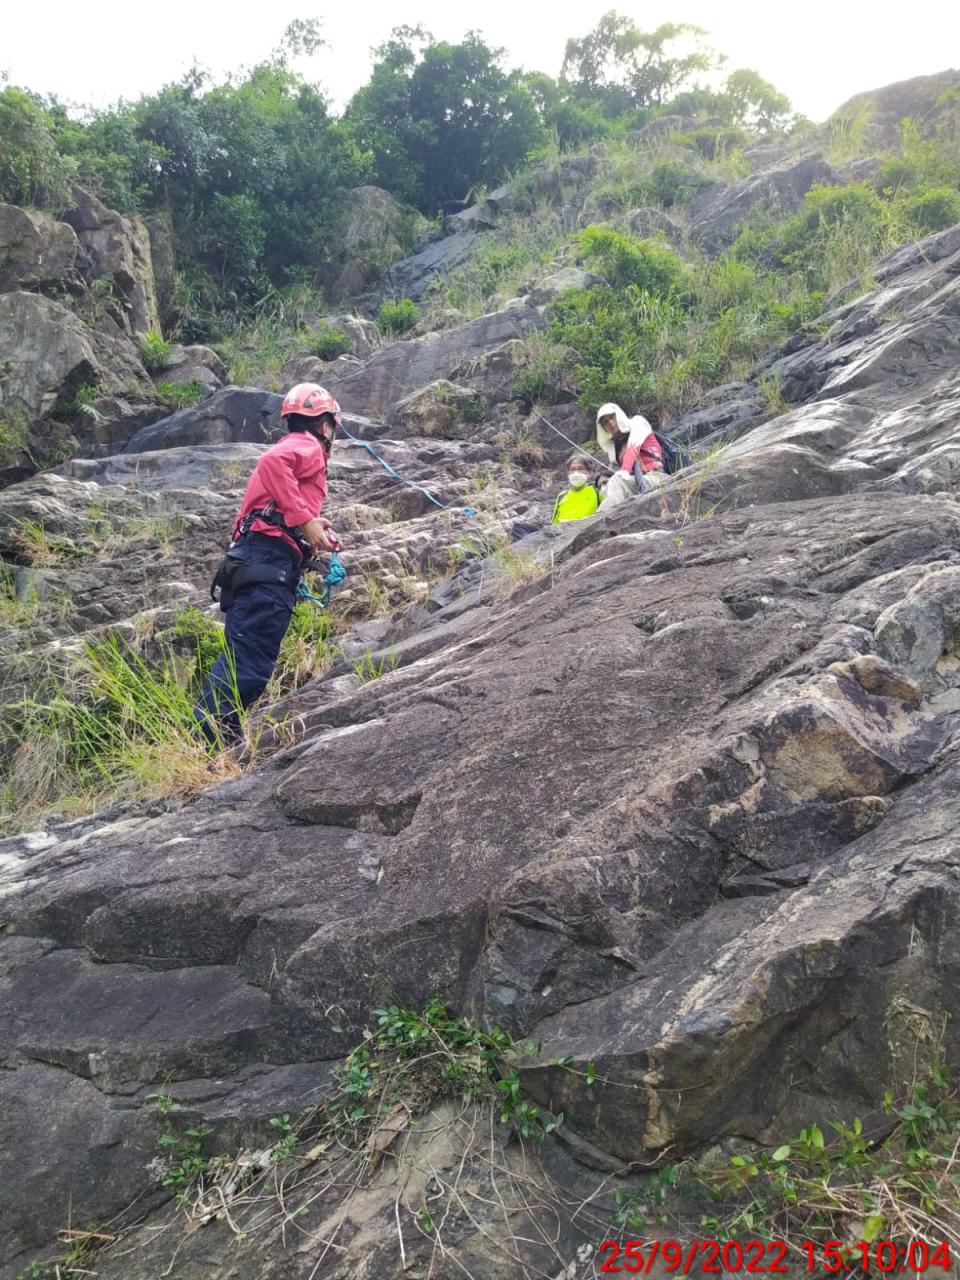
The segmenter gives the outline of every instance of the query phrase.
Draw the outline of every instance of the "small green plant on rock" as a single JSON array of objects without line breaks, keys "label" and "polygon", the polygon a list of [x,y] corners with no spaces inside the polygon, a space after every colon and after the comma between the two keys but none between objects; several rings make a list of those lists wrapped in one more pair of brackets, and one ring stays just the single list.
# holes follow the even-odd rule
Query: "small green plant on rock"
[{"label": "small green plant on rock", "polygon": [[13,406],[0,409],[0,449],[25,449],[28,442],[28,431],[29,423],[26,413],[18,407]]},{"label": "small green plant on rock", "polygon": [[274,700],[300,687],[308,680],[322,675],[332,667],[340,656],[340,649],[336,639],[337,624],[330,612],[308,601],[302,601],[295,606],[291,621],[282,643],[277,663],[266,694],[268,700]]},{"label": "small green plant on rock", "polygon": [[369,683],[381,677],[396,668],[399,662],[399,655],[395,654],[383,656],[379,661],[375,660],[371,652],[367,652],[352,663],[353,670],[361,684]]},{"label": "small green plant on rock", "polygon": [[151,330],[141,338],[139,346],[140,355],[144,365],[149,373],[154,374],[162,372],[169,367],[172,343],[165,339],[159,331]]},{"label": "small green plant on rock", "polygon": [[210,670],[224,649],[224,632],[222,627],[211,615],[192,605],[178,612],[169,633],[171,638],[184,642],[192,649],[195,660],[193,683],[195,687],[202,686]]},{"label": "small green plant on rock", "polygon": [[407,332],[415,326],[419,319],[419,311],[415,303],[410,299],[386,300],[381,304],[377,316],[377,325],[381,332],[387,336],[398,337]]},{"label": "small green plant on rock", "polygon": [[299,1138],[295,1132],[290,1113],[285,1113],[280,1116],[272,1117],[269,1121],[270,1125],[279,1136],[273,1150],[273,1159],[279,1163],[289,1158],[293,1154]]},{"label": "small green plant on rock", "polygon": [[172,1120],[173,1114],[184,1111],[166,1092],[147,1095],[163,1125],[163,1131],[158,1139],[160,1156],[153,1166],[161,1185],[174,1196],[178,1203],[185,1204],[202,1181],[203,1176],[210,1167],[211,1162],[203,1153],[203,1140],[214,1131],[211,1126],[193,1126],[177,1133]]},{"label": "small green plant on rock", "polygon": [[67,559],[81,555],[76,546],[68,539],[56,537],[48,533],[42,520],[36,521],[25,518],[16,519],[13,541],[19,554],[28,565],[38,568],[46,568],[61,564]]},{"label": "small green plant on rock", "polygon": [[192,380],[185,383],[178,384],[168,381],[160,381],[155,384],[155,392],[162,403],[175,410],[191,406],[199,402],[204,397],[204,388],[200,380]]},{"label": "small green plant on rock", "polygon": [[73,398],[70,407],[73,412],[83,414],[96,422],[101,421],[104,416],[97,406],[96,402],[101,397],[101,392],[95,385],[85,384],[79,387]]},{"label": "small green plant on rock", "polygon": [[760,401],[763,412],[770,417],[776,417],[788,412],[791,406],[782,391],[780,377],[776,375],[762,374],[758,381],[760,393]]},{"label": "small green plant on rock", "polygon": [[329,1108],[336,1123],[353,1130],[376,1118],[396,1096],[429,1097],[464,1095],[477,1100],[488,1098],[494,1103],[501,1123],[514,1125],[522,1137],[539,1141],[563,1122],[563,1115],[549,1116],[524,1098],[517,1075],[507,1064],[523,1048],[499,1027],[486,1032],[452,1016],[441,996],[433,996],[422,1013],[395,1005],[375,1010],[376,1026],[364,1033],[363,1041],[348,1055],[337,1076],[338,1094]]},{"label": "small green plant on rock", "polygon": [[351,350],[352,343],[348,334],[341,328],[332,324],[328,321],[319,321],[309,339],[308,345],[313,354],[323,360],[334,360],[339,356]]},{"label": "small green plant on rock", "polygon": [[[807,1261],[807,1250],[826,1263],[822,1270],[868,1272],[881,1240],[909,1246],[912,1241],[926,1241],[928,1262],[939,1246],[937,1267],[955,1257],[960,1247],[960,1204],[955,1173],[960,1127],[960,1101],[941,1064],[934,1062],[926,1078],[915,1082],[899,1106],[888,1091],[882,1106],[887,1119],[874,1122],[870,1133],[860,1118],[832,1121],[826,1129],[812,1122],[787,1141],[769,1150],[739,1144],[736,1153],[668,1165],[646,1180],[640,1192],[617,1191],[614,1226],[630,1237],[685,1239],[695,1221],[695,1233],[726,1241],[754,1238],[785,1241],[791,1254]],[[882,1258],[877,1270],[889,1270]]]}]

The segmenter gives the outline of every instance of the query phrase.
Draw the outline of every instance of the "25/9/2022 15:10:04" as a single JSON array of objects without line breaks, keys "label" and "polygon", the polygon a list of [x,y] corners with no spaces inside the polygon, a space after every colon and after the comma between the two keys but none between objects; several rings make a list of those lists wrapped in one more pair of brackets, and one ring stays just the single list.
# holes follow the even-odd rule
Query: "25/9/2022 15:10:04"
[{"label": "25/9/2022 15:10:04", "polygon": [[671,1275],[774,1274],[786,1275],[804,1270],[809,1274],[923,1274],[930,1270],[950,1271],[952,1260],[947,1240],[933,1243],[915,1239],[904,1245],[885,1240],[848,1244],[835,1240],[802,1243],[791,1249],[785,1241],[749,1240],[745,1242],[701,1239],[690,1241],[605,1241],[598,1247],[598,1255],[604,1259],[600,1267],[602,1273],[649,1274],[656,1263],[658,1272]]}]

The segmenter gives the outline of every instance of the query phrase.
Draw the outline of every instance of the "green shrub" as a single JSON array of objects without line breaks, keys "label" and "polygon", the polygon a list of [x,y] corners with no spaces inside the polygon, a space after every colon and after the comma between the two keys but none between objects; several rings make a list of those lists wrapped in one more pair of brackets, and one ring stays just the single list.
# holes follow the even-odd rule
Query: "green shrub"
[{"label": "green shrub", "polygon": [[710,185],[710,180],[692,170],[689,166],[672,162],[661,162],[654,166],[643,184],[643,191],[646,199],[665,208],[671,208],[685,204],[703,187]]},{"label": "green shrub", "polygon": [[806,194],[802,210],[781,224],[743,230],[731,250],[736,258],[753,260],[769,271],[795,274],[809,292],[820,291],[830,293],[869,271],[878,256],[903,242],[909,233],[904,224],[901,202],[881,199],[873,187],[864,182],[845,186],[815,186]]},{"label": "green shrub", "polygon": [[199,691],[206,679],[208,673],[224,649],[224,630],[214,617],[195,606],[188,606],[176,615],[173,625],[168,634],[171,638],[184,642],[192,652],[196,662],[192,683],[194,690]]},{"label": "green shrub", "polygon": [[903,204],[904,215],[908,223],[915,232],[922,236],[946,229],[960,222],[960,192],[947,186],[928,190],[905,200]]},{"label": "green shrub", "polygon": [[70,163],[58,154],[53,132],[53,120],[31,95],[14,86],[9,86],[0,91],[0,137],[4,141],[0,153],[0,200],[13,204],[64,210],[70,204],[69,180],[72,175]]},{"label": "green shrub", "polygon": [[17,406],[0,408],[0,449],[24,449],[28,442],[28,433],[29,423],[26,413]]},{"label": "green shrub", "polygon": [[398,336],[408,331],[417,324],[419,317],[419,310],[413,301],[407,298],[399,300],[386,300],[381,304],[377,316],[377,324],[381,332],[389,336]]},{"label": "green shrub", "polygon": [[613,289],[633,286],[656,297],[666,297],[678,291],[684,283],[685,271],[683,263],[672,251],[656,241],[637,239],[600,226],[589,226],[578,235],[579,245],[585,259],[600,269]]},{"label": "green shrub", "polygon": [[675,301],[648,294],[634,286],[619,292],[595,285],[591,290],[571,290],[554,304],[547,336],[557,346],[576,353],[575,375],[581,404],[593,412],[603,401],[612,400],[627,405],[652,408],[653,372],[664,350],[676,341],[684,323],[684,313]]},{"label": "green shrub", "polygon": [[162,334],[155,330],[151,330],[140,339],[139,348],[142,361],[149,373],[154,374],[162,372],[169,367],[170,355],[172,348],[172,343],[163,338]]},{"label": "green shrub", "polygon": [[[748,135],[740,128],[733,126],[709,126],[678,133],[671,136],[675,142],[695,150],[703,159],[716,160],[730,151],[746,144],[749,140]],[[663,164],[657,167],[667,171],[680,167],[667,164]],[[674,180],[671,174],[667,186]]]},{"label": "green shrub", "polygon": [[333,325],[328,321],[320,321],[311,335],[309,341],[310,350],[319,358],[325,360],[332,360],[351,350],[352,343],[350,338],[344,330]]},{"label": "green shrub", "polygon": [[882,164],[872,181],[873,188],[880,196],[891,198],[903,192],[912,190],[918,179],[918,170],[914,163],[902,157],[888,157]]},{"label": "green shrub", "polygon": [[518,243],[494,243],[486,244],[475,265],[476,280],[481,297],[485,299],[492,297],[504,283],[512,279],[518,271],[532,266],[528,246]]},{"label": "green shrub", "polygon": [[159,399],[166,405],[174,409],[181,409],[198,403],[204,397],[204,387],[199,381],[194,380],[179,385],[168,381],[162,381],[155,384],[155,391]]}]

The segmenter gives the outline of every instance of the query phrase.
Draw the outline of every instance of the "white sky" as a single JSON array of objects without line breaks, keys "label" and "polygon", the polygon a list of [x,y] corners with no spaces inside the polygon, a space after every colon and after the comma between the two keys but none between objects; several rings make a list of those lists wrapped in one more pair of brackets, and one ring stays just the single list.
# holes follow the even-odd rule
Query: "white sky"
[{"label": "white sky", "polygon": [[239,1],[170,0],[132,5],[129,0],[48,0],[43,4],[9,0],[0,27],[0,72],[7,72],[11,81],[74,103],[106,106],[121,97],[134,98],[179,77],[195,60],[218,75],[259,60],[276,45],[286,24],[294,17],[320,17],[330,47],[320,52],[305,70],[339,108],[369,74],[371,46],[380,43],[395,25],[421,23],[438,38],[459,39],[471,25],[509,53],[508,63],[557,75],[567,37],[585,34],[609,7],[630,15],[646,30],[668,20],[694,22],[710,31],[714,47],[729,55],[729,68],[752,67],[791,97],[795,109],[820,121],[853,94],[899,80],[943,70],[960,60],[960,5],[954,0],[924,0],[908,5],[881,0],[805,0],[799,4],[774,4],[750,0],[678,0],[669,4],[661,0],[548,0],[487,0],[473,10],[453,0],[350,0],[334,5],[308,0]]}]

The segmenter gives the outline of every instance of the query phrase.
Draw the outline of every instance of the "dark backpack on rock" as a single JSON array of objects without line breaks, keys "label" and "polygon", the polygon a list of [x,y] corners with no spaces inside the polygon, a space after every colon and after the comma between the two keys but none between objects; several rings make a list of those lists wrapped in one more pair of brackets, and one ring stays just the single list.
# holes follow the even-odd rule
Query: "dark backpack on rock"
[{"label": "dark backpack on rock", "polygon": [[661,448],[663,469],[666,474],[671,475],[676,473],[690,465],[691,460],[689,452],[685,447],[671,437],[655,430],[654,434]]}]

